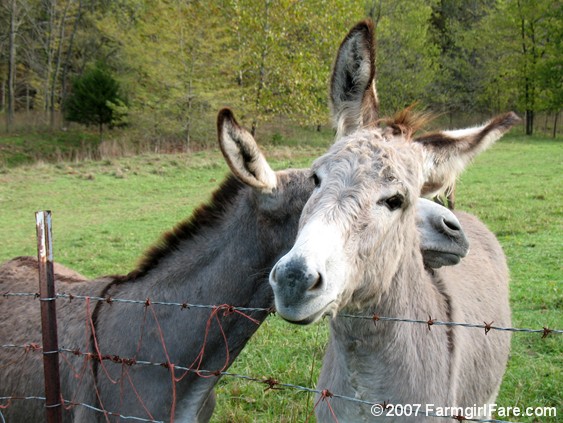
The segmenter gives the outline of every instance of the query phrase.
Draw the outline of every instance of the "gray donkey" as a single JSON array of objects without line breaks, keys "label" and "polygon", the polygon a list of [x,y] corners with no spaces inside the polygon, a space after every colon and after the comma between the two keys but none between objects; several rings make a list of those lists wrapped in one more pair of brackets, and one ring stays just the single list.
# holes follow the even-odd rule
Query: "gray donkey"
[{"label": "gray donkey", "polygon": [[509,275],[504,254],[494,235],[477,218],[465,213],[457,214],[471,244],[471,251],[458,265],[429,272],[425,267],[420,252],[420,239],[416,229],[415,207],[421,194],[435,192],[454,177],[472,157],[498,139],[520,119],[512,113],[498,116],[483,126],[464,130],[413,136],[421,122],[411,111],[403,112],[382,128],[373,118],[373,108],[376,103],[373,87],[373,24],[367,20],[353,28],[341,45],[333,72],[331,94],[334,118],[341,137],[326,154],[314,162],[310,173],[316,187],[302,212],[298,236],[293,249],[275,265],[270,275],[278,314],[292,323],[308,324],[327,314],[331,316],[329,344],[318,383],[319,389],[371,402],[401,405],[409,414],[390,414],[391,410],[325,397],[332,407],[319,404],[316,410],[319,422],[358,422],[385,421],[438,422],[444,419],[428,416],[435,412],[462,416],[466,407],[481,406],[476,417],[490,418],[490,410],[483,405],[494,403],[509,355],[510,335],[504,331],[486,335],[481,331],[459,327],[434,327],[400,323],[388,324],[339,316],[339,312],[461,322],[493,322],[500,326],[511,326],[508,292]]},{"label": "gray donkey", "polygon": [[[208,309],[175,307],[152,304],[156,301],[216,305],[228,304],[243,307],[268,309],[274,303],[267,277],[273,264],[294,244],[302,208],[314,189],[314,183],[307,169],[274,172],[267,164],[256,144],[236,122],[228,110],[219,113],[218,124],[220,146],[229,165],[236,176],[229,176],[213,195],[210,203],[199,208],[192,216],[165,235],[158,244],[150,249],[135,270],[126,276],[112,276],[91,280],[56,264],[57,292],[106,298],[105,302],[61,299],[57,301],[59,344],[66,349],[77,350],[77,354],[61,352],[62,397],[67,401],[91,405],[111,413],[148,419],[193,422],[209,422],[215,402],[213,388],[221,376],[195,371],[205,369],[213,372],[227,369],[268,314],[268,311],[248,311],[243,315],[228,308]],[[28,298],[0,297],[0,344],[30,345],[29,352],[0,347],[0,397],[43,396],[42,355],[30,347],[41,344],[39,305]],[[467,253],[468,245],[458,220],[450,211],[426,200],[418,202],[418,224],[429,267],[455,264]],[[0,292],[35,292],[37,288],[37,264],[34,258],[19,257],[4,264],[0,269]],[[9,405],[0,414],[7,422],[40,421],[44,418],[44,402],[15,399],[0,403]],[[118,416],[67,403],[63,412],[64,422],[120,421]],[[142,300],[149,299],[148,305],[112,303],[111,298]],[[160,367],[135,364],[141,360],[164,364]],[[175,369],[173,365],[193,368],[188,373]]]}]

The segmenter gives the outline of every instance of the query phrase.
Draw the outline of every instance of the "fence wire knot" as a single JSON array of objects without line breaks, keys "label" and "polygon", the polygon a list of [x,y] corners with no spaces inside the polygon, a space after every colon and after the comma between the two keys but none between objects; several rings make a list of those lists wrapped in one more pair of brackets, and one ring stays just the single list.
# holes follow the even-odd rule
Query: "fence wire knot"
[{"label": "fence wire knot", "polygon": [[546,327],[543,327],[543,330],[542,339],[546,338],[552,331],[552,330]]},{"label": "fence wire knot", "polygon": [[380,320],[380,316],[374,313],[372,319],[374,323],[374,325]]},{"label": "fence wire knot", "polygon": [[230,305],[224,305],[223,308],[224,309],[223,316],[227,316],[235,313],[236,310],[234,306]]},{"label": "fence wire knot", "polygon": [[383,403],[380,403],[381,407],[385,410],[394,408],[393,407],[393,406],[389,400],[384,400]]},{"label": "fence wire knot", "polygon": [[262,381],[263,383],[268,385],[264,390],[264,391],[273,390],[279,390],[283,389],[279,387],[275,387],[280,383],[279,381],[275,379],[270,377],[271,378],[266,379]]},{"label": "fence wire knot", "polygon": [[495,322],[493,321],[489,322],[491,323],[484,322],[485,335],[489,334],[487,333],[491,330],[492,324]]},{"label": "fence wire knot", "polygon": [[149,298],[147,298],[144,303],[145,308],[146,307],[149,307],[151,304],[151,302]]},{"label": "fence wire knot", "polygon": [[122,360],[121,358],[121,362],[126,365],[131,366],[136,364],[137,363],[136,359],[132,358],[123,358]]},{"label": "fence wire knot", "polygon": [[429,314],[429,318],[427,322],[426,323],[428,327],[428,330],[431,330],[431,326],[435,323],[436,319],[432,319],[430,315]]},{"label": "fence wire knot", "polygon": [[42,346],[36,343],[30,343],[25,346],[25,351],[26,353],[30,351],[38,351],[42,349]]},{"label": "fence wire knot", "polygon": [[462,415],[457,415],[452,417],[454,418],[452,419],[459,421],[463,421],[468,420]]},{"label": "fence wire knot", "polygon": [[329,391],[328,389],[325,389],[321,391],[321,400],[323,400],[323,402],[326,398],[330,398],[334,397],[334,394]]},{"label": "fence wire knot", "polygon": [[88,360],[96,361],[101,362],[101,358],[99,354],[95,353],[86,353],[86,356]]}]

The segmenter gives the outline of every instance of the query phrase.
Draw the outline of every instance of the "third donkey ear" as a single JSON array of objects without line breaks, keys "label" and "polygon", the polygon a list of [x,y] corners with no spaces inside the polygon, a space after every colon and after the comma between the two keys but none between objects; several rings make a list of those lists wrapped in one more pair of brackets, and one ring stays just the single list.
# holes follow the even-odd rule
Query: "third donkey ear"
[{"label": "third donkey ear", "polygon": [[431,132],[414,138],[415,142],[419,143],[424,147],[426,158],[426,180],[421,193],[426,197],[433,197],[441,195],[447,195],[454,189],[457,178],[474,158],[492,145],[521,120],[515,113],[511,112],[496,117],[480,126],[457,130]]}]

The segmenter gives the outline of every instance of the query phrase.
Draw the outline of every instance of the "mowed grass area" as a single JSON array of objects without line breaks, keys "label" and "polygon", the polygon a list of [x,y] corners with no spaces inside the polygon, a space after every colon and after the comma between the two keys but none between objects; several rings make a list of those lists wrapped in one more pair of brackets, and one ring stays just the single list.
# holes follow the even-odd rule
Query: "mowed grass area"
[{"label": "mowed grass area", "polygon": [[[93,162],[49,164],[3,169],[0,174],[0,262],[17,255],[36,255],[34,211],[49,208],[53,213],[55,259],[90,277],[106,274],[125,273],[133,268],[139,256],[161,233],[189,215],[195,207],[208,199],[228,171],[218,151],[207,151],[188,155],[142,156]],[[477,215],[496,233],[507,255],[512,277],[511,294],[514,326],[536,328],[563,328],[563,273],[561,269],[563,193],[563,142],[546,139],[508,136],[479,158],[463,176],[458,187],[457,207]],[[259,378],[273,377],[281,382],[314,387],[327,338],[326,321],[307,327],[291,326],[275,316],[267,320],[229,371]],[[513,337],[511,358],[497,404],[503,406],[536,407],[556,405],[561,416],[563,389],[563,336],[554,334],[542,340],[541,335],[515,333]],[[266,385],[225,376],[219,385],[215,422],[303,422],[313,412],[314,400],[308,394],[293,390],[265,390]],[[312,148],[270,146],[264,151],[276,169],[307,166],[325,150],[319,144]],[[556,422],[558,418],[500,417],[504,420],[523,422]]]}]

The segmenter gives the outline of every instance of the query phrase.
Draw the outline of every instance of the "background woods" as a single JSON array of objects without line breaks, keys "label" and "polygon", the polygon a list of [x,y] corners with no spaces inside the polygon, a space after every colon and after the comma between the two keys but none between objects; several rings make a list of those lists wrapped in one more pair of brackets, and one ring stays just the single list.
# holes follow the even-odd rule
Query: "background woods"
[{"label": "background woods", "polygon": [[563,4],[550,0],[482,0],[469,2],[458,0],[369,0],[352,2],[345,0],[215,0],[211,1],[147,0],[0,0],[0,111],[4,116],[3,130],[8,133],[39,126],[57,130],[68,126],[61,116],[73,117],[63,110],[78,78],[96,66],[102,66],[120,86],[119,102],[109,104],[120,124],[127,123],[129,138],[150,143],[172,142],[187,148],[215,143],[214,116],[218,108],[227,104],[243,112],[243,122],[258,134],[263,123],[284,119],[299,125],[317,126],[326,124],[326,88],[333,57],[342,35],[352,23],[369,15],[377,23],[378,51],[378,86],[384,113],[390,113],[415,101],[443,115],[451,125],[471,123],[497,112],[512,109],[526,117],[525,132],[541,131],[556,135],[558,116],[563,103],[562,68]]}]

